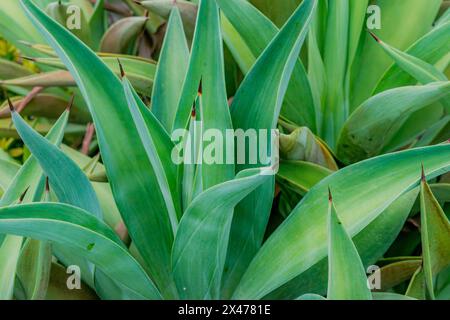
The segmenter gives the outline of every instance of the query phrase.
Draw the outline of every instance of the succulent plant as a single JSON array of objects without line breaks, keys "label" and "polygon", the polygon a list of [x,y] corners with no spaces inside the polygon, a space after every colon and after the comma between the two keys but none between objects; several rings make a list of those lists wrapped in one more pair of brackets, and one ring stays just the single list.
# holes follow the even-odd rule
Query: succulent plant
[{"label": "succulent plant", "polygon": [[[283,0],[211,0],[87,1],[20,0],[0,2],[0,36],[17,48],[16,63],[0,57],[0,84],[4,89],[0,111],[0,146],[9,152],[0,152],[0,299],[244,299],[450,299],[450,85],[448,78],[450,55],[450,13],[446,0]],[[218,138],[232,134],[232,157]],[[276,144],[266,136],[251,137],[250,132],[275,132]],[[263,155],[255,161],[237,156],[239,151]]]}]

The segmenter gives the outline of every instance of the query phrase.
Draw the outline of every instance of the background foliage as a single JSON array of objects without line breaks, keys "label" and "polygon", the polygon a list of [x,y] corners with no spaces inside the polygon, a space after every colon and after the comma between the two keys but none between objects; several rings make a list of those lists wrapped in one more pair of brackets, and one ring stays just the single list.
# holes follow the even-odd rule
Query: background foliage
[{"label": "background foliage", "polygon": [[[197,0],[152,0],[136,2],[127,0],[17,0],[0,2],[0,207],[0,299],[450,299],[450,93],[449,72],[450,50],[450,2],[439,0]],[[194,121],[202,121],[203,129],[279,129],[281,165],[276,176],[263,175],[263,164],[176,164],[171,161],[173,130],[188,129],[190,138],[196,139]],[[80,290],[69,290],[66,267],[79,266],[83,283]],[[69,29],[70,5],[80,9],[80,29]],[[374,264],[379,267],[369,282],[381,277],[378,288],[368,288],[367,269]],[[379,19],[380,26],[369,30],[368,19]],[[209,143],[197,139],[194,145],[206,147]]]}]

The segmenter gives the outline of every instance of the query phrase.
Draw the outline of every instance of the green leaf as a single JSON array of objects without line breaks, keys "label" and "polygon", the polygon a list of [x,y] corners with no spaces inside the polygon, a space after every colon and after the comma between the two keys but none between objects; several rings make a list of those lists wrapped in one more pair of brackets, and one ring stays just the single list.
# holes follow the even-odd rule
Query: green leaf
[{"label": "green leaf", "polygon": [[[31,188],[30,193],[34,195],[36,192],[37,186],[42,177],[42,171],[36,158],[32,155],[18,170],[8,183],[3,196],[0,200],[0,206],[8,206],[16,202],[23,193],[29,188]],[[11,299],[13,292],[13,286],[19,257],[23,239],[12,235],[8,235],[0,241],[3,245],[0,249],[0,256],[5,256],[5,258],[0,260],[0,273],[3,279],[0,282],[0,294],[3,299]],[[58,145],[61,141],[64,135],[69,113],[65,111],[46,136],[50,143]]]},{"label": "green leaf", "polygon": [[74,14],[74,12],[70,10],[72,4],[59,1],[50,2],[45,9],[45,12],[62,26],[66,28],[75,35],[81,40],[88,45],[92,47],[91,31],[88,22],[88,18],[85,11],[81,7],[77,5],[78,9],[80,9],[79,13],[80,14],[76,16],[79,21],[73,24],[80,24],[73,28],[69,28],[69,24],[70,16]]},{"label": "green leaf", "polygon": [[124,90],[136,128],[138,129],[140,140],[146,151],[149,160],[154,168],[156,177],[158,182],[158,186],[162,193],[169,217],[174,237],[176,233],[178,225],[178,217],[181,217],[180,199],[178,191],[177,180],[177,167],[172,161],[171,156],[171,152],[174,146],[167,133],[162,126],[148,109],[133,89],[129,81],[124,77],[122,80]]},{"label": "green leaf", "polygon": [[387,265],[380,268],[380,275],[381,277],[380,282],[382,291],[386,291],[410,279],[416,271],[422,264],[422,260],[419,258],[414,259],[409,259],[396,262]]},{"label": "green leaf", "polygon": [[17,63],[8,60],[2,59],[0,59],[0,79],[4,80],[14,78],[27,76],[31,74],[32,74],[32,72],[21,65]]},{"label": "green leaf", "polygon": [[[439,122],[445,118],[444,114],[444,110],[442,106],[438,101],[426,107],[414,112],[402,122],[401,127],[396,132],[394,136],[385,143],[380,153],[385,153],[394,151],[406,147],[404,146],[415,147],[424,146],[439,143],[445,140],[437,141],[434,143],[426,143],[426,139],[434,139],[436,134],[437,133],[433,133],[433,127],[439,126]],[[418,138],[423,139],[420,144],[416,142]],[[432,137],[427,137],[427,133],[430,133]]]},{"label": "green leaf", "polygon": [[40,73],[18,78],[6,80],[0,82],[3,85],[14,86],[31,87],[40,86],[44,87],[59,86],[71,86],[75,85],[73,79],[67,71],[59,70],[55,71]]},{"label": "green leaf", "polygon": [[269,237],[248,268],[241,281],[235,293],[234,298],[258,299],[264,296],[307,270],[325,257],[327,248],[326,243],[326,216],[322,213],[327,211],[323,199],[327,194],[328,185],[334,190],[334,201],[337,209],[342,208],[341,218],[351,238],[362,231],[384,211],[390,205],[401,196],[418,185],[418,169],[422,161],[428,170],[429,178],[435,177],[450,170],[450,144],[431,147],[421,148],[387,155],[371,159],[342,169],[323,180],[311,190],[293,211],[287,220]]},{"label": "green leaf", "polygon": [[371,98],[362,104],[351,116],[347,121],[340,135],[337,150],[337,156],[343,163],[351,163],[378,155],[387,141],[394,136],[407,116],[435,102],[449,94],[450,82],[438,82],[423,86],[402,87],[381,93]]},{"label": "green leaf", "polygon": [[156,186],[158,185],[153,169],[143,146],[135,141],[140,141],[139,133],[133,124],[133,119],[120,81],[110,70],[95,54],[69,33],[49,18],[29,0],[23,0],[22,3],[30,18],[56,51],[75,79],[88,105],[94,121],[99,146],[116,202],[130,234],[145,262],[151,271],[151,275],[164,296],[173,294],[170,265],[170,255],[173,239],[173,234],[162,194]]},{"label": "green leaf", "polygon": [[301,1],[299,0],[286,0],[282,1],[260,0],[251,0],[250,2],[279,27],[281,28],[295,9],[297,8]]},{"label": "green leaf", "polygon": [[262,175],[259,169],[249,169],[239,173],[234,180],[223,183],[209,189],[201,194],[193,201],[184,214],[175,240],[173,254],[173,271],[181,299],[220,299],[220,293],[222,276],[227,250],[228,242],[234,206],[260,185],[270,178],[270,176]]},{"label": "green leaf", "polygon": [[162,17],[168,19],[170,15],[173,8],[178,8],[181,14],[182,19],[188,40],[190,41],[194,34],[196,17],[198,8],[195,4],[187,1],[181,0],[174,1],[170,0],[153,0],[151,1],[144,1],[140,2],[140,5],[152,12],[153,12]]},{"label": "green leaf", "polygon": [[290,160],[308,161],[322,166],[334,171],[338,170],[338,167],[331,153],[321,140],[315,136],[307,127],[296,128],[290,135],[280,134],[279,145],[280,143],[280,154],[283,159]]},{"label": "green leaf", "polygon": [[437,201],[442,204],[448,202],[450,202],[450,184],[448,183],[437,183],[435,184],[431,184],[430,186],[433,194]]},{"label": "green leaf", "polygon": [[372,295],[374,300],[416,300],[414,298],[399,294],[388,292],[373,292]]},{"label": "green leaf", "polygon": [[[56,147],[38,134],[30,127],[24,121],[17,112],[12,112],[13,121],[19,133],[29,149],[39,162],[45,173],[48,177],[53,190],[60,201],[83,209],[90,214],[94,215],[101,220],[103,215],[97,197],[91,184],[85,175],[77,165],[66,155]],[[55,248],[57,257],[62,253],[67,252],[67,248]]]},{"label": "green leaf", "polygon": [[[138,297],[150,299],[159,299],[160,295],[142,268],[128,252],[115,233],[99,220],[81,209],[63,204],[45,203],[41,204],[17,205],[0,209],[0,232],[14,234],[38,239],[51,241],[72,249],[95,264],[107,275],[116,281],[121,283],[134,292]],[[8,261],[7,258],[0,261]]]},{"label": "green leaf", "polygon": [[0,247],[0,300],[7,300],[12,299],[13,296],[14,282],[16,270],[17,265],[20,254],[20,248],[22,244],[23,238],[21,237],[8,235],[4,239]]},{"label": "green leaf", "polygon": [[371,293],[368,287],[367,276],[356,248],[342,223],[337,216],[336,210],[332,201],[330,192],[328,220],[328,256],[329,266],[328,289],[327,298],[331,300],[371,300]]},{"label": "green leaf", "polygon": [[167,132],[171,133],[174,122],[184,80],[187,71],[189,59],[189,49],[185,37],[179,10],[175,7],[172,12],[169,19],[167,29],[162,48],[156,73],[152,97],[152,112],[160,121],[164,126]]},{"label": "green leaf", "polygon": [[305,294],[301,296],[296,299],[297,300],[326,300],[325,298],[319,295],[315,294]]},{"label": "green leaf", "polygon": [[[104,222],[114,229],[120,224],[123,223],[118,209],[114,200],[111,188],[109,184],[100,182],[93,182],[91,179],[91,182],[96,193],[103,213],[103,218]],[[63,144],[61,146],[61,150],[65,153],[81,168],[88,174],[86,171],[87,166],[92,163],[93,159]],[[97,163],[93,172],[90,169],[89,174],[97,174],[100,172],[104,172],[104,167],[101,163]]]},{"label": "green leaf", "polygon": [[[327,80],[323,60],[320,53],[317,41],[316,31],[314,27],[311,27],[308,36],[308,76],[311,88],[311,90],[314,102],[315,111],[317,127],[317,132],[320,133],[322,132],[322,122],[323,114],[322,112],[325,101],[326,85]],[[314,19],[317,20],[320,8],[320,5],[316,16]],[[314,26],[318,23],[316,22],[312,25]]]},{"label": "green leaf", "polygon": [[[68,99],[55,94],[43,93],[34,97],[31,101],[26,104],[26,108],[19,113],[25,117],[27,116],[42,117],[50,119],[58,119],[60,116],[66,109],[69,103]],[[86,124],[90,119],[90,113],[80,108],[73,104],[69,117],[69,122],[75,123]],[[4,103],[0,105],[0,117],[10,117],[10,113],[8,103],[6,100]],[[16,109],[26,98],[24,97],[12,97],[11,101]]]},{"label": "green leaf", "polygon": [[103,36],[106,30],[106,24],[107,26],[106,18],[105,7],[104,9],[105,1],[103,0],[98,0],[95,4],[94,11],[88,21],[89,26],[93,43],[94,49],[98,50]]},{"label": "green leaf", "polygon": [[[248,73],[246,80],[246,86],[255,81],[254,87],[265,94],[251,96],[252,88],[240,89],[253,98],[258,97],[259,101],[246,102],[246,106],[253,105],[260,110],[256,118],[251,112],[248,117],[262,122],[261,115],[270,117],[274,114],[278,116],[282,102],[281,115],[297,124],[309,127],[312,131],[316,133],[316,119],[312,94],[307,74],[298,56],[302,44],[309,28],[309,24],[317,1],[306,1],[301,6],[302,10],[297,10],[290,19],[289,28],[286,24],[280,33],[277,27],[266,17],[249,3],[242,0],[216,0],[222,11],[249,48],[243,47],[244,52],[239,52],[239,56],[236,56],[237,51],[231,50],[238,62],[241,57],[248,60],[248,48],[257,59],[258,67],[253,66],[251,77]],[[275,113],[267,110],[265,106],[274,104],[264,95],[272,95],[271,100],[278,96],[279,101]],[[229,34],[225,39],[233,40],[233,36]],[[295,21],[302,21],[298,24],[294,24]],[[234,45],[238,49],[239,43]],[[285,71],[284,66],[289,66]],[[230,29],[224,28],[225,32]]]},{"label": "green leaf", "polygon": [[430,297],[434,299],[434,279],[437,274],[445,268],[450,265],[450,223],[448,219],[433,194],[423,175],[421,186],[421,193],[420,197],[421,203],[421,231],[423,258],[423,268],[426,284]]},{"label": "green leaf", "polygon": [[347,60],[349,55],[348,48],[349,12],[349,0],[329,1],[328,12],[327,29],[325,38],[324,53],[324,65],[327,82],[326,98],[322,110],[323,118],[321,135],[332,149],[335,147],[338,135],[348,115],[345,104],[345,89],[342,84],[345,82],[347,67]]},{"label": "green leaf", "polygon": [[300,6],[262,54],[250,71],[235,96],[231,107],[234,125],[238,128],[261,128],[270,129],[275,127],[283,98],[286,91],[289,80],[305,37],[317,2],[312,0],[307,0]]},{"label": "green leaf", "polygon": [[[38,160],[32,154],[20,168],[17,173],[8,185],[8,187],[0,201],[0,206],[7,206],[12,204],[19,199],[19,198],[31,184],[35,184],[40,180],[42,173]],[[65,111],[49,132],[46,137],[51,144],[58,145],[60,144],[63,138],[69,115],[69,111]]]},{"label": "green leaf", "polygon": [[20,165],[17,164],[10,159],[9,160],[5,159],[0,159],[0,188],[4,191],[7,189],[14,177],[20,169]]},{"label": "green leaf", "polygon": [[351,72],[351,68],[357,52],[360,41],[362,30],[367,18],[366,14],[369,2],[369,0],[350,0],[349,4],[349,26],[348,45],[348,49],[347,72]]},{"label": "green leaf", "polygon": [[405,294],[406,296],[417,299],[424,300],[426,299],[426,288],[424,271],[422,266],[420,266],[415,272],[411,279]]},{"label": "green leaf", "polygon": [[389,56],[392,58],[399,67],[414,77],[418,81],[423,84],[427,84],[432,82],[447,81],[446,76],[435,67],[424,61],[413,56],[403,52],[389,45],[373,35],[375,39]]}]

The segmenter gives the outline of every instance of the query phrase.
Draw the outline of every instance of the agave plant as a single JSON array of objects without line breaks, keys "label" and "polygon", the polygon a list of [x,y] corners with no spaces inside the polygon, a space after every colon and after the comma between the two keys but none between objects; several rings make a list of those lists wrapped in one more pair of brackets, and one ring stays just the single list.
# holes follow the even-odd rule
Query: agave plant
[{"label": "agave plant", "polygon": [[[0,299],[450,299],[450,289],[450,84],[448,77],[450,54],[450,15],[443,0],[305,0],[281,1],[211,0],[87,1],[20,0],[0,2],[0,35],[22,52],[17,64],[0,58],[0,82],[6,95],[0,110],[0,134],[11,143],[3,148],[24,148],[23,157],[0,152]],[[209,128],[225,136],[227,131],[278,130],[280,158],[278,173],[262,161],[213,161],[175,162],[173,156],[191,142],[196,161],[208,150],[218,157],[217,142],[201,137]],[[370,31],[367,16],[379,20]],[[276,158],[277,148],[271,145],[268,156]],[[32,69],[19,65],[23,60],[32,61]],[[248,141],[243,148],[248,152],[252,147]],[[174,133],[185,132],[176,140]]]}]

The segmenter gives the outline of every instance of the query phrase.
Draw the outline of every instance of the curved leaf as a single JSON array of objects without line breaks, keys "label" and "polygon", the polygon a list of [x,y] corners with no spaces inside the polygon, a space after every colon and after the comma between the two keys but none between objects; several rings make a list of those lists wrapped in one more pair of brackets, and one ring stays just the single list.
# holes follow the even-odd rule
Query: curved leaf
[{"label": "curved leaf", "polygon": [[[448,40],[448,34],[450,31],[450,21],[436,28],[435,28],[418,40],[408,49],[404,52],[407,54],[423,61],[429,64],[434,65],[446,55],[447,55],[450,50],[450,44]],[[411,85],[415,84],[415,79],[409,74],[401,68],[398,64],[394,64],[388,70],[378,84],[374,92],[377,93],[400,86]],[[433,47],[433,51],[429,49]]]},{"label": "curved leaf", "polygon": [[114,232],[96,218],[84,211],[75,207],[62,204],[43,203],[39,204],[18,205],[4,208],[0,208],[0,232],[35,238],[35,239],[52,241],[72,249],[98,266],[106,275],[123,284],[142,298],[153,299],[160,299],[159,293],[141,267],[129,253]]},{"label": "curved leaf", "polygon": [[[307,33],[311,19],[317,3],[315,0],[305,0],[299,7],[261,55],[245,78],[234,98],[231,107],[231,111],[234,128],[244,130],[253,129],[257,130],[263,129],[269,132],[275,128],[283,100],[302,45]],[[237,206],[232,225],[230,239],[230,244],[224,277],[224,295],[227,297],[231,295],[251,260],[259,249],[261,245],[267,225],[272,204],[274,191],[274,179],[269,179]],[[246,164],[238,166],[238,171],[250,167],[255,165]],[[273,150],[269,150],[270,156]]]},{"label": "curved leaf", "polygon": [[435,295],[434,290],[434,278],[442,270],[450,265],[450,223],[448,219],[433,194],[423,174],[421,185],[421,193],[420,197],[421,207],[421,232],[423,256],[423,268],[426,284],[430,297],[434,299]]},{"label": "curved leaf", "polygon": [[148,17],[127,17],[119,20],[110,27],[105,33],[102,38],[100,46],[100,51],[112,53],[127,53],[132,42],[138,37],[139,33],[143,31],[147,21],[148,21]]},{"label": "curved leaf", "polygon": [[304,193],[308,192],[308,191],[323,179],[332,173],[332,171],[328,169],[318,165],[312,163],[300,161],[281,161],[279,169],[277,176],[283,180],[288,182],[300,191]]},{"label": "curved leaf", "polygon": [[15,126],[24,142],[38,161],[46,175],[48,176],[50,184],[55,192],[60,201],[76,206],[83,209],[100,218],[102,217],[101,209],[92,186],[87,178],[78,166],[67,156],[55,146],[49,142],[32,129],[22,118],[17,112],[13,111],[11,116]]},{"label": "curved leaf", "polygon": [[429,105],[450,94],[450,82],[437,82],[430,85],[405,87],[390,90],[379,94],[371,98],[361,105],[351,116],[347,121],[340,135],[337,150],[337,155],[339,159],[345,163],[353,163],[379,154],[385,143],[394,135],[408,115]]},{"label": "curved leaf", "polygon": [[[432,0],[428,1],[416,0],[411,0],[407,2],[400,0],[377,0],[373,3],[379,7],[381,14],[381,29],[377,31],[377,35],[386,42],[400,50],[404,50],[411,46],[415,41],[430,31],[442,0]],[[361,41],[363,46],[355,65],[359,70],[352,81],[350,111],[354,110],[366,100],[370,97],[378,82],[381,78],[386,70],[390,67],[392,61],[374,41],[367,32]],[[407,30],[407,32],[396,32],[399,30]]]},{"label": "curved leaf", "polygon": [[[179,102],[173,129],[187,129],[191,116],[193,103],[198,95],[199,97],[202,136],[210,130],[214,130],[226,137],[226,129],[232,129],[232,125],[225,87],[223,48],[220,29],[219,10],[215,0],[200,0],[196,29],[194,37],[188,71],[184,82],[183,89]],[[204,161],[200,168],[200,176],[203,189],[205,190],[219,183],[232,179],[234,175],[234,165],[225,162],[225,154],[221,154],[218,162],[208,163]],[[202,138],[202,144],[205,151],[209,143]]]},{"label": "curved leaf", "polygon": [[367,278],[364,268],[355,246],[338,217],[330,195],[328,214],[328,259],[329,267],[328,288],[327,299],[334,300],[371,300],[371,293],[368,287]]},{"label": "curved leaf", "polygon": [[157,182],[150,162],[142,145],[135,142],[140,140],[138,132],[133,123],[133,119],[120,81],[96,55],[68,32],[48,17],[29,0],[22,0],[23,5],[29,17],[53,47],[69,70],[76,81],[91,111],[102,156],[115,199],[131,237],[136,244],[147,266],[151,271],[151,275],[166,297],[166,288],[171,288],[170,252],[173,240],[173,236],[168,216],[161,193],[157,187]]},{"label": "curved leaf", "polygon": [[[282,116],[299,125],[307,126],[316,133],[316,123],[314,105],[311,90],[306,72],[301,62],[298,58],[298,52],[305,37],[316,2],[307,0],[302,6],[302,10],[297,10],[290,19],[290,26],[284,25],[282,33],[278,33],[278,28],[267,18],[249,3],[242,0],[216,0],[226,17],[245,42],[259,64],[257,68],[253,64],[253,76],[247,76],[247,83],[255,82],[254,87],[265,93],[260,97],[261,101],[256,101],[245,105],[244,109],[254,103],[259,109],[260,114],[256,119],[263,120],[258,118],[263,114],[267,117],[271,117],[274,113],[267,110],[266,104],[274,104],[264,95],[272,95],[271,99],[278,95],[279,104],[276,109],[276,116],[281,111]],[[266,85],[271,87],[263,87],[260,81],[271,79]],[[278,92],[281,82],[288,87]],[[293,22],[297,20],[302,22],[295,26]],[[254,89],[243,89],[251,93]],[[298,41],[295,45],[289,41]],[[247,115],[253,118],[253,112]],[[295,31],[290,28],[301,28]],[[234,39],[229,35],[228,40]],[[281,103],[285,100],[282,109]],[[224,31],[230,30],[224,27]],[[238,61],[240,57],[235,57]],[[289,66],[285,71],[285,66]],[[288,61],[288,53],[290,56]]]},{"label": "curved leaf", "polygon": [[430,178],[450,170],[450,145],[447,144],[386,155],[368,160],[345,168],[322,180],[319,184],[312,188],[281,226],[269,237],[248,268],[233,297],[251,299],[260,298],[307,270],[326,256],[326,205],[323,200],[327,193],[328,185],[334,190],[334,199],[337,209],[346,208],[341,215],[341,219],[346,228],[349,235],[353,237],[378,217],[391,204],[402,195],[417,186],[420,165],[421,161],[427,169]]},{"label": "curved leaf", "polygon": [[184,79],[187,71],[189,58],[189,50],[184,33],[179,10],[175,7],[170,16],[164,41],[160,56],[155,78],[155,82],[152,95],[152,112],[160,121],[165,127],[167,132],[171,133],[172,131]]},{"label": "curved leaf", "polygon": [[240,172],[234,180],[223,183],[209,189],[201,194],[193,201],[184,214],[175,240],[173,252],[173,272],[181,298],[186,299],[220,299],[220,293],[222,276],[227,250],[229,233],[233,216],[233,208],[244,198],[270,177],[261,175],[260,169],[251,169]]}]

